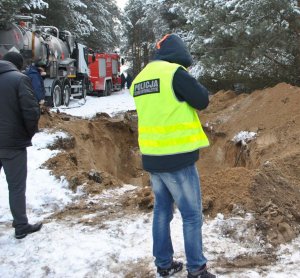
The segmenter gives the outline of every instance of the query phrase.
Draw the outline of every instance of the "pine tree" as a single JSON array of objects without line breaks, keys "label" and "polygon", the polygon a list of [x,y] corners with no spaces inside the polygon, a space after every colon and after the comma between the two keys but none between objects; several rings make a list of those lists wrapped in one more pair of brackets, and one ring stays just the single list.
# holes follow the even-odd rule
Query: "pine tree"
[{"label": "pine tree", "polygon": [[125,8],[125,13],[124,18],[122,21],[125,28],[125,33],[124,35],[127,39],[127,44],[123,49],[129,53],[129,58],[133,64],[133,74],[135,75],[152,59],[155,48],[155,44],[164,34],[170,33],[170,29],[167,20],[161,15],[168,10],[167,6],[170,1],[162,0],[130,0]]},{"label": "pine tree", "polygon": [[86,14],[91,21],[95,29],[91,31],[89,35],[85,37],[85,41],[87,45],[96,50],[105,51],[114,51],[119,44],[119,39],[120,41],[118,30],[119,30],[120,20],[121,15],[114,1],[108,0],[82,0],[87,6]]},{"label": "pine tree", "polygon": [[21,13],[21,9],[26,7],[28,8],[34,5],[34,6],[38,7],[47,5],[44,1],[37,0],[1,0],[0,3],[0,24],[8,24],[15,21],[16,19],[15,17]]},{"label": "pine tree", "polygon": [[294,83],[298,82],[300,70],[299,66],[299,18],[295,1],[281,0],[242,0],[228,1],[200,0],[197,5],[190,4],[186,6],[187,21],[191,23],[190,31],[194,39],[191,48],[199,61],[203,70],[201,76],[207,86],[215,90],[233,88],[236,84],[241,83],[249,90],[266,86],[270,86],[283,81]]},{"label": "pine tree", "polygon": [[141,70],[147,61],[148,58],[147,45],[148,38],[152,36],[152,31],[147,25],[145,10],[143,8],[144,4],[142,0],[129,0],[128,4],[125,8],[125,16],[122,22],[125,27],[125,35],[127,38],[127,59],[132,60],[133,74],[135,76]]},{"label": "pine tree", "polygon": [[60,30],[67,30],[74,34],[79,38],[89,35],[95,28],[90,20],[86,15],[87,7],[82,1],[76,0],[47,0],[49,5],[47,9],[43,10],[41,13],[45,18],[39,20],[38,24],[43,25],[49,25],[57,27]]}]

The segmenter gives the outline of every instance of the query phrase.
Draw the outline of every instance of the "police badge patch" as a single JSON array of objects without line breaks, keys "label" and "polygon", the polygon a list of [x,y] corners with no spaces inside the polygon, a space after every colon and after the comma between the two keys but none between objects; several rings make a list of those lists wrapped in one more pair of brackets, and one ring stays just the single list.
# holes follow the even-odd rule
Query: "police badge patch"
[{"label": "police badge patch", "polygon": [[159,93],[160,91],[160,80],[158,79],[154,79],[152,80],[148,80],[138,83],[134,85],[134,95],[132,96],[137,97],[143,95],[155,93]]}]

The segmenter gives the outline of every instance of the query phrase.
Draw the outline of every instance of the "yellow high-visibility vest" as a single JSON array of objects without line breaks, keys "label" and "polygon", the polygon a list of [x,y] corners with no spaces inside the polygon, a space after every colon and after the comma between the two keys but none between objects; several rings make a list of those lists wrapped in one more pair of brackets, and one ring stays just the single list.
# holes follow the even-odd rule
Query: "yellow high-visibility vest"
[{"label": "yellow high-visibility vest", "polygon": [[190,152],[204,147],[209,146],[209,142],[203,130],[199,119],[195,109],[185,102],[177,99],[173,90],[172,84],[174,75],[176,71],[181,65],[164,61],[153,61],[146,66],[137,76],[134,80],[130,88],[130,92],[134,99],[138,116],[138,131],[139,135],[138,140],[141,153],[147,155],[167,155]]}]

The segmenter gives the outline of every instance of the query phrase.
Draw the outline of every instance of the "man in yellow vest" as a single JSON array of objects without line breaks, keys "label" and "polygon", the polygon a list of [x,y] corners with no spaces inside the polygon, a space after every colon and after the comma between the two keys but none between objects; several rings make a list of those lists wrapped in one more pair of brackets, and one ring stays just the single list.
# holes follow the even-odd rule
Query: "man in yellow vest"
[{"label": "man in yellow vest", "polygon": [[192,64],[192,58],[181,38],[174,34],[166,36],[157,43],[154,61],[150,62],[135,78],[130,88],[130,92],[135,101],[138,117],[139,146],[142,154],[143,168],[150,173],[152,188],[155,198],[152,235],[153,233],[153,251],[158,277],[169,277],[173,274],[182,270],[183,266],[182,262],[173,260],[174,253],[170,233],[170,223],[173,217],[173,207],[175,203],[181,213],[183,224],[184,241],[187,264],[188,278],[212,278],[217,277],[208,272],[206,266],[207,260],[203,254],[202,241],[202,207],[200,183],[199,177],[195,163],[199,158],[199,149],[210,145],[203,130],[196,111],[206,108],[209,102],[207,89],[200,84],[187,72],[187,68]]}]

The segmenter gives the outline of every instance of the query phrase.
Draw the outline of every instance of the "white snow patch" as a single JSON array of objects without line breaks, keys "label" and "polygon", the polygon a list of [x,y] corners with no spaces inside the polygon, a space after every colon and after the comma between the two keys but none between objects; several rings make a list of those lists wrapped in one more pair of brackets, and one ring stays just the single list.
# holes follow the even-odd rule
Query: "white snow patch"
[{"label": "white snow patch", "polygon": [[84,104],[81,99],[80,101],[76,100],[71,100],[69,107],[65,107],[53,108],[52,111],[57,111],[57,109],[67,114],[88,119],[93,118],[98,113],[106,113],[111,116],[113,116],[119,113],[134,110],[136,109],[133,97],[130,95],[129,90],[125,89],[118,92],[114,92],[112,95],[104,97],[88,96],[86,97],[86,101]]},{"label": "white snow patch", "polygon": [[[49,170],[41,168],[41,165],[50,158],[56,155],[59,151],[55,150],[48,150],[46,147],[53,143],[58,137],[67,137],[66,133],[60,132],[52,133],[40,132],[35,134],[32,141],[32,147],[27,148],[28,158],[28,170],[26,196],[28,213],[29,218],[33,219],[33,220],[42,218],[43,214],[47,214],[61,208],[72,201],[72,197],[76,196],[68,189],[68,183],[63,177],[59,180],[55,179],[55,177],[51,175]],[[9,207],[8,194],[8,187],[4,171],[1,171],[0,176],[0,222],[12,220],[12,218]]]},{"label": "white snow patch", "polygon": [[233,137],[232,141],[236,143],[240,143],[240,141],[243,145],[252,140],[256,137],[257,133],[253,132],[245,131],[240,131],[238,134]]}]

